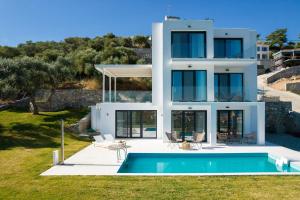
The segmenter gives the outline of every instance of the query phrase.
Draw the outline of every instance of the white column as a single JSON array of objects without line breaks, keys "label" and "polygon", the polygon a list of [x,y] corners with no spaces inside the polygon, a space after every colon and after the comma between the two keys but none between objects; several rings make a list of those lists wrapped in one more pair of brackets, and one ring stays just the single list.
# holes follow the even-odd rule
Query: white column
[{"label": "white column", "polygon": [[209,68],[207,70],[207,101],[212,102],[214,101],[214,65],[209,65]]},{"label": "white column", "polygon": [[109,102],[111,102],[111,76],[109,76]]},{"label": "white column", "polygon": [[262,145],[266,144],[265,143],[265,103],[263,102],[258,102],[257,105],[257,144]]},{"label": "white column", "polygon": [[117,79],[116,81],[117,77],[114,77],[114,100],[116,103],[116,89]]},{"label": "white column", "polygon": [[216,107],[215,103],[212,103],[211,106],[210,113],[210,117],[208,117],[207,126],[210,126],[210,131],[208,131],[208,132],[209,141],[211,146],[215,146],[217,141],[217,114]]},{"label": "white column", "polygon": [[105,102],[105,72],[103,68],[102,79],[102,102]]}]

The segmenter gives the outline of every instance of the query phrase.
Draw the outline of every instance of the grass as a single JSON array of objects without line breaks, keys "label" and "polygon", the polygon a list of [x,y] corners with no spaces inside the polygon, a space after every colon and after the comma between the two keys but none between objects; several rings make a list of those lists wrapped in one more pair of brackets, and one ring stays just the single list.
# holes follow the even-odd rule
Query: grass
[{"label": "grass", "polygon": [[[73,123],[85,114],[85,111],[67,111],[48,113],[43,113],[37,116],[14,110],[0,111],[0,199],[117,199],[299,199],[300,193],[300,177],[296,176],[253,176],[201,177],[123,177],[101,176],[66,176],[44,177],[38,175],[50,167],[52,160],[51,156],[53,150],[59,148],[60,132],[60,128],[59,119],[65,118],[67,124]],[[69,156],[79,150],[91,143],[81,140],[67,132],[66,135],[66,156]]]}]

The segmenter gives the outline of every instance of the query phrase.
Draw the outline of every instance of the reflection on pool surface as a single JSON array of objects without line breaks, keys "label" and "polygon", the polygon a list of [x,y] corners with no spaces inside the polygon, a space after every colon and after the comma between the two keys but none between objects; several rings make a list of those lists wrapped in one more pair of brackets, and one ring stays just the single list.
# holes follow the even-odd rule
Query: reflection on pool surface
[{"label": "reflection on pool surface", "polygon": [[126,159],[118,171],[118,173],[242,173],[287,172],[300,172],[300,171],[287,165],[279,166],[275,164],[275,160],[266,153],[129,153]]}]

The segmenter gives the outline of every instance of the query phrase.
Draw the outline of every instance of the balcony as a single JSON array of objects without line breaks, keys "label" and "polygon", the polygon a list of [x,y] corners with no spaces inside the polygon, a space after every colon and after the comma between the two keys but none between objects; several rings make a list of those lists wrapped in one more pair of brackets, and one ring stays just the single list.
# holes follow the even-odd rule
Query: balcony
[{"label": "balcony", "polygon": [[[152,78],[152,65],[111,65],[100,64],[94,66],[98,71],[102,73],[102,103],[107,102],[135,103],[139,103],[152,102],[152,91],[128,90],[118,90],[117,82],[117,78],[124,78],[139,77]],[[108,81],[106,80],[108,76]]]}]

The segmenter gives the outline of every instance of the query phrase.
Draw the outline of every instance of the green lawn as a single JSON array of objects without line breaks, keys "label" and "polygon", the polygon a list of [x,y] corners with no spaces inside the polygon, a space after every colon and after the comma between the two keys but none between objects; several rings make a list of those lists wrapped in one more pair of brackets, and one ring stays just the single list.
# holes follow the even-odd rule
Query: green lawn
[{"label": "green lawn", "polygon": [[[41,115],[35,116],[19,111],[0,111],[0,199],[116,199],[299,199],[300,195],[300,177],[294,176],[254,176],[202,177],[122,177],[100,176],[74,176],[42,177],[38,175],[47,169],[51,166],[52,158],[52,151],[59,148],[60,131],[59,126],[59,119],[65,118],[69,124],[75,121],[85,114],[85,111],[67,111],[48,113],[41,113]],[[89,144],[89,142],[81,140],[67,133],[66,140],[66,157]]]}]

